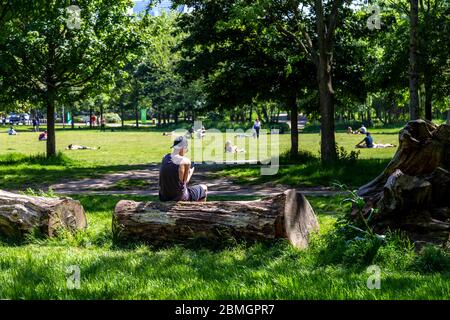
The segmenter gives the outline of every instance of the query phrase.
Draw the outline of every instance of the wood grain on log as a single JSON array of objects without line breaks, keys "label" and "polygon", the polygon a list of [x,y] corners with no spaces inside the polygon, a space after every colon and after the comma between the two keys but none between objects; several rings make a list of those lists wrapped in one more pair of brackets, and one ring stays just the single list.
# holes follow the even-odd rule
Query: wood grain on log
[{"label": "wood grain on log", "polygon": [[49,236],[53,236],[61,229],[66,229],[72,232],[77,230],[86,228],[87,222],[84,210],[81,204],[77,201],[67,198],[51,198],[30,196],[1,191],[0,189],[0,235],[18,238],[37,229],[44,234]]},{"label": "wood grain on log", "polygon": [[113,218],[113,233],[118,240],[141,240],[157,245],[162,245],[172,243],[185,243],[194,239],[200,239],[220,243],[230,239],[241,239],[252,242],[286,238],[295,246],[299,248],[307,248],[310,232],[320,229],[313,210],[306,198],[295,190],[288,190],[282,194],[255,201],[229,201],[198,203],[192,202],[149,202],[141,203],[130,201],[122,201],[117,204]]}]

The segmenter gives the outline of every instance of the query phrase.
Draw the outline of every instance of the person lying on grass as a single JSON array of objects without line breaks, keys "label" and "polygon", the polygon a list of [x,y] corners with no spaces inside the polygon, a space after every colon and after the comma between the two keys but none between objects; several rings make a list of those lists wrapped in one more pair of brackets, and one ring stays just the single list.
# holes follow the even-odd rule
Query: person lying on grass
[{"label": "person lying on grass", "polygon": [[17,132],[12,128],[14,127],[10,127],[9,131],[8,129],[8,134],[11,135],[17,135]]},{"label": "person lying on grass", "polygon": [[71,144],[65,149],[68,150],[96,150],[100,149],[100,147],[96,148],[95,147],[91,147],[76,145]]},{"label": "person lying on grass", "polygon": [[225,152],[228,153],[245,153],[245,150],[241,148],[237,147],[239,146],[232,145],[231,141],[227,140],[225,146]]},{"label": "person lying on grass", "polygon": [[361,142],[356,145],[356,148],[384,148],[395,147],[395,145],[391,144],[375,144],[371,135],[368,131],[366,134],[366,136]]},{"label": "person lying on grass", "polygon": [[191,160],[184,156],[188,151],[188,140],[183,136],[179,136],[175,140],[171,148],[173,148],[173,152],[164,156],[160,169],[159,176],[159,197],[160,201],[181,201],[204,202],[207,198],[207,186],[202,184],[189,187],[187,186],[194,172],[194,169],[191,165]]}]

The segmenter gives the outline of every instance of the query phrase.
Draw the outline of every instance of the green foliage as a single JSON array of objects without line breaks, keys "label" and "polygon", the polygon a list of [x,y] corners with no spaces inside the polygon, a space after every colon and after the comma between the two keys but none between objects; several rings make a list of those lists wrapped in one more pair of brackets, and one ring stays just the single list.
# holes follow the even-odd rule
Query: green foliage
[{"label": "green foliage", "polygon": [[31,188],[27,188],[25,192],[23,192],[23,194],[33,196],[45,197],[50,198],[58,198],[59,196],[55,193],[53,189],[49,188],[47,191],[39,190],[37,191]]},{"label": "green foliage", "polygon": [[357,161],[361,153],[359,150],[355,151],[356,150],[351,150],[349,153],[344,147],[340,146],[336,143],[336,151],[338,162],[342,163],[346,163],[350,165],[355,164]]},{"label": "green foliage", "polygon": [[294,157],[290,151],[286,151],[280,155],[280,164],[284,165],[288,164],[290,165],[311,163],[312,162],[318,162],[319,160],[316,156],[309,151],[303,150],[299,150],[299,151]]},{"label": "green foliage", "polygon": [[116,124],[121,122],[121,117],[116,113],[107,113],[103,115],[107,123],[114,123]]},{"label": "green foliage", "polygon": [[434,246],[429,245],[424,247],[417,259],[415,263],[415,269],[420,272],[425,272],[429,273],[438,272],[443,272],[450,273],[450,254],[441,248]]}]

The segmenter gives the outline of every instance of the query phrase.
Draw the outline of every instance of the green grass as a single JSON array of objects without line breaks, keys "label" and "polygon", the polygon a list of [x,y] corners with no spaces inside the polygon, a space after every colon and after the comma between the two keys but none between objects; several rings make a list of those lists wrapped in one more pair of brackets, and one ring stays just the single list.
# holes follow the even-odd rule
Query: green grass
[{"label": "green grass", "polygon": [[[370,259],[382,269],[381,290],[369,290],[366,286],[368,275],[360,257],[365,257],[368,243],[356,242],[333,250],[332,235],[336,229],[335,222],[350,208],[342,203],[340,197],[321,198],[313,196],[309,199],[319,218],[321,233],[314,237],[309,249],[302,251],[295,249],[284,240],[271,244],[249,244],[239,243],[220,250],[174,246],[162,249],[138,243],[120,244],[113,243],[111,231],[111,214],[116,203],[123,198],[140,201],[157,199],[153,197],[79,195],[75,197],[81,201],[87,212],[89,225],[87,229],[74,235],[64,233],[54,240],[32,236],[20,242],[0,240],[0,299],[446,299],[450,298],[449,256],[429,248],[421,256],[393,242],[379,248]],[[104,173],[142,168],[146,164],[159,161],[169,150],[171,138],[162,136],[160,130],[152,128],[101,133],[96,130],[61,130],[57,132],[59,156],[50,160],[42,156],[46,143],[38,142],[36,133],[26,132],[26,128],[13,138],[0,132],[0,189],[25,190],[29,187],[36,188],[61,181],[91,177]],[[362,150],[359,158],[355,163],[347,162],[331,167],[322,167],[317,160],[320,138],[317,133],[300,133],[300,149],[313,155],[294,165],[282,166],[276,176],[260,176],[259,168],[246,166],[235,167],[219,172],[243,183],[271,182],[305,186],[330,185],[336,179],[353,187],[369,181],[381,171],[394,153],[395,149]],[[81,289],[68,290],[66,269],[73,264],[81,269]],[[398,128],[373,130],[375,141],[381,143],[397,143]],[[339,145],[349,153],[362,137],[338,133],[336,137]],[[145,180],[124,180],[117,183],[117,188],[145,188]],[[99,151],[67,151],[63,149],[70,143],[91,146],[101,146]],[[280,153],[287,151],[290,144],[289,135],[280,135]],[[237,197],[215,196],[208,200],[252,200],[256,197]],[[235,138],[234,143],[249,150],[244,139]],[[216,157],[224,157],[220,150]]]},{"label": "green grass", "polygon": [[[164,155],[170,151],[171,137],[163,136],[160,132],[153,129],[106,132],[102,133],[97,130],[57,130],[57,150],[63,155],[49,164],[40,156],[45,153],[46,143],[37,141],[37,133],[29,132],[27,128],[21,127],[18,136],[7,136],[5,126],[4,131],[0,130],[0,189],[23,190],[29,187],[42,188],[65,179],[70,180],[96,176],[100,174],[141,168],[150,163],[159,163]],[[277,182],[293,185],[329,185],[331,180],[340,180],[351,185],[358,185],[375,177],[395,152],[395,148],[381,149],[361,150],[356,172],[350,167],[321,168],[318,162],[294,165],[280,169],[280,173],[275,177],[260,177],[258,168],[245,169],[241,167],[223,175],[233,175],[242,181],[272,179]],[[320,135],[313,133],[300,133],[300,151],[308,151],[317,157],[319,155]],[[361,140],[361,136],[338,133],[336,137],[338,144],[349,152],[355,150],[354,145]],[[397,133],[375,134],[375,142],[390,143],[397,143]],[[254,139],[234,138],[233,143],[247,150],[245,157],[250,158],[250,144],[254,144]],[[278,135],[280,154],[290,149],[290,135]],[[69,151],[64,148],[70,144],[76,144],[102,148],[99,150],[87,150]],[[225,159],[222,147],[209,156],[205,156],[204,160]],[[224,134],[210,136],[204,140],[204,151],[213,139],[227,140]],[[192,158],[195,156],[195,149],[192,144],[188,156]],[[39,161],[29,157],[38,157]]]},{"label": "green grass", "polygon": [[[346,207],[341,205],[340,198],[310,198],[312,205],[316,208],[322,231],[309,250],[299,251],[283,241],[268,245],[259,244],[251,245],[239,244],[226,249],[213,251],[205,249],[192,250],[177,246],[164,249],[156,249],[140,244],[130,244],[124,248],[113,244],[110,228],[111,212],[119,197],[78,196],[88,212],[89,229],[75,236],[64,235],[57,239],[30,239],[22,245],[0,244],[0,298],[5,299],[448,299],[450,292],[448,274],[440,272],[422,274],[413,270],[405,270],[379,259],[378,263],[382,269],[381,290],[369,290],[366,285],[369,274],[364,271],[337,264],[323,264],[321,257],[327,236],[333,229],[333,224]],[[66,269],[72,265],[79,266],[81,273],[81,289],[69,290],[66,285],[67,279]],[[154,200],[154,198],[128,197],[135,200]],[[381,253],[382,258],[393,253],[387,249],[388,253]]]}]

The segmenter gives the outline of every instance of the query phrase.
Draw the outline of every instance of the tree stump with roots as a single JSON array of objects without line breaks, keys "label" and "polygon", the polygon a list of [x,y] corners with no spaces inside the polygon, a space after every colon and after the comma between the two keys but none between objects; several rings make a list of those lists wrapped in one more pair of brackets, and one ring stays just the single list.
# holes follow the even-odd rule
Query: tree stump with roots
[{"label": "tree stump with roots", "polygon": [[426,243],[442,245],[450,249],[450,139],[450,126],[445,124],[438,126],[428,121],[419,120],[409,122],[399,133],[399,147],[395,155],[384,171],[376,179],[358,189],[358,195],[365,199],[367,213],[371,208],[378,209],[371,222],[376,232],[383,233],[389,230],[402,230],[419,246]]}]

